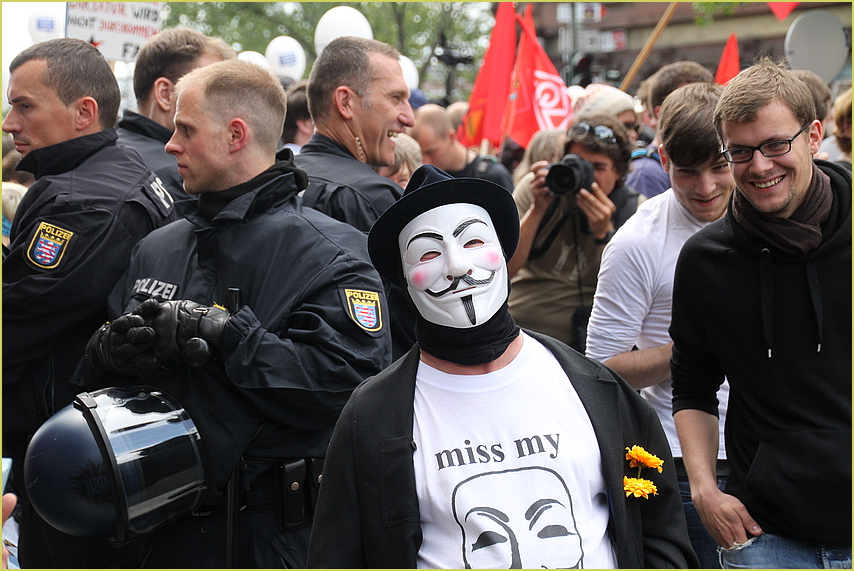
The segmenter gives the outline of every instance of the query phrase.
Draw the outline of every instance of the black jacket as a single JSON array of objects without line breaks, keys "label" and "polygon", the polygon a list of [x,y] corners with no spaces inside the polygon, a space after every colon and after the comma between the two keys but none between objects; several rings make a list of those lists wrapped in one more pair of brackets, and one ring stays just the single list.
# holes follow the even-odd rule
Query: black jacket
[{"label": "black jacket", "polygon": [[448,174],[456,178],[469,177],[483,179],[497,184],[505,188],[508,192],[512,193],[514,189],[513,179],[511,174],[504,165],[499,162],[493,156],[478,155],[463,168],[459,171],[453,172],[448,172]]},{"label": "black jacket", "polygon": [[403,189],[389,179],[378,174],[372,167],[357,160],[344,146],[329,138],[315,133],[308,143],[304,145],[295,160],[296,164],[309,174],[309,184],[303,196],[305,205],[310,206],[336,219],[347,223],[364,232],[368,232],[375,221],[385,210],[400,198]]},{"label": "black jacket", "polygon": [[[342,145],[323,135],[314,134],[295,159],[295,163],[309,174],[309,184],[303,195],[303,203],[367,233],[373,224],[385,210],[400,198],[402,189],[390,180],[380,175],[369,166],[357,160]],[[386,292],[390,307],[394,358],[401,356],[414,344],[414,329],[415,319],[414,310],[402,289],[392,284],[386,283]]]},{"label": "black jacket", "polygon": [[82,357],[85,344],[93,332],[107,319],[107,296],[127,268],[133,246],[150,231],[174,219],[171,197],[161,186],[135,150],[116,146],[116,131],[111,129],[32,151],[24,157],[17,168],[33,173],[37,180],[20,203],[12,228],[10,254],[3,260],[3,416],[4,454],[22,455],[26,439],[47,418],[71,401],[78,389],[67,383]]},{"label": "black jacket", "polygon": [[[413,460],[413,430],[415,381],[420,352],[416,347],[386,370],[357,388],[341,415],[329,447],[309,551],[308,567],[325,568],[414,568],[422,539]],[[609,492],[611,516],[608,530],[621,568],[697,567],[698,563],[689,541],[676,477],[666,438],[654,412],[644,400],[612,371],[549,337],[527,332],[553,353],[569,377],[592,422],[601,453],[604,476]],[[637,469],[629,469],[624,448],[637,444],[650,451],[662,451],[665,472],[652,475],[659,493],[647,499],[624,497],[623,476],[637,477]]]},{"label": "black jacket", "polygon": [[[213,494],[222,489],[241,455],[245,459],[246,485],[278,459],[322,457],[336,420],[351,392],[363,379],[382,370],[392,360],[386,308],[380,278],[369,262],[365,235],[301,204],[294,176],[305,176],[289,162],[281,162],[246,184],[250,189],[229,202],[209,221],[193,208],[185,218],[152,233],[135,248],[128,273],[110,298],[113,316],[157,295],[164,299],[188,299],[204,305],[225,304],[227,288],[241,289],[241,307],[229,320],[215,357],[202,367],[191,368],[175,363],[143,383],[163,389],[182,403],[198,428],[205,448],[204,463]],[[376,325],[362,326],[356,321],[353,291],[376,296]]]},{"label": "black jacket", "polygon": [[118,145],[134,147],[149,167],[161,180],[176,201],[192,198],[184,190],[182,177],[178,174],[178,170],[176,158],[165,151],[165,144],[171,139],[172,131],[150,119],[129,110],[124,110],[122,119],[118,123]]},{"label": "black jacket", "polygon": [[787,255],[749,234],[728,210],[726,216],[698,232],[685,243],[676,265],[670,333],[674,341],[672,365],[673,410],[696,409],[717,415],[716,392],[726,374],[730,387],[725,439],[731,471],[725,492],[737,497],[766,532],[797,539],[851,543],[851,360],[852,356],[851,253],[851,172],[831,163],[815,161],[830,178],[834,204],[819,247],[803,255]]}]

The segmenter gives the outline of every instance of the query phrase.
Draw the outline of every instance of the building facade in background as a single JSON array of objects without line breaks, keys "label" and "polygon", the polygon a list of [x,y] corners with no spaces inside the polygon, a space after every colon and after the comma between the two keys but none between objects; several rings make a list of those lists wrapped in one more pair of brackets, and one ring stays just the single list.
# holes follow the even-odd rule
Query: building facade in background
[{"label": "building facade in background", "polygon": [[[532,8],[538,36],[568,85],[572,84],[578,64],[588,67],[589,80],[619,85],[649,38],[670,3],[666,2],[538,3]],[[666,64],[681,60],[694,60],[715,73],[727,38],[733,32],[737,34],[742,68],[747,67],[759,54],[779,58],[785,58],[784,40],[789,27],[802,14],[810,10],[826,10],[836,15],[842,22],[848,37],[849,58],[836,79],[851,79],[850,43],[852,15],[850,2],[802,2],[782,21],[778,20],[765,2],[743,3],[736,7],[732,15],[715,15],[711,24],[704,26],[697,25],[694,3],[684,2],[678,4],[668,24],[661,34],[628,88],[629,93],[635,93],[640,82]]]}]

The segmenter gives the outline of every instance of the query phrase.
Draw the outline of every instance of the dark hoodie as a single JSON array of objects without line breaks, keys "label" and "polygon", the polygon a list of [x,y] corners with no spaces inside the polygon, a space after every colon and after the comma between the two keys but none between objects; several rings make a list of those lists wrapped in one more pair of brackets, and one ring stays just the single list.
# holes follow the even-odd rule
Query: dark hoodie
[{"label": "dark hoodie", "polygon": [[674,412],[693,408],[717,415],[716,392],[725,374],[731,386],[726,429],[726,448],[732,471],[725,491],[740,499],[765,532],[799,539],[850,544],[851,534],[851,173],[832,163],[816,160],[817,166],[830,177],[834,205],[823,228],[821,245],[805,254],[787,255],[746,232],[731,213],[706,227],[686,242],[676,267],[670,334],[674,341],[672,368]]}]

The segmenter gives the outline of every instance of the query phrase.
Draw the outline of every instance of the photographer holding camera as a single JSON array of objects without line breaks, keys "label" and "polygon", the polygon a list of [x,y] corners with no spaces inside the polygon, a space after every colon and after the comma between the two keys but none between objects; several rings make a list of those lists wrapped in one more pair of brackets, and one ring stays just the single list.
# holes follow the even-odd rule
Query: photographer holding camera
[{"label": "photographer holding camera", "polygon": [[629,169],[632,143],[622,123],[610,115],[579,117],[569,129],[564,159],[551,165],[544,161],[534,163],[529,174],[518,183],[513,194],[520,217],[520,241],[515,254],[508,264],[512,285],[509,303],[511,313],[520,326],[552,336],[583,352],[586,327],[594,294],[602,250],[615,231],[634,213],[641,199],[639,194],[623,184]]}]

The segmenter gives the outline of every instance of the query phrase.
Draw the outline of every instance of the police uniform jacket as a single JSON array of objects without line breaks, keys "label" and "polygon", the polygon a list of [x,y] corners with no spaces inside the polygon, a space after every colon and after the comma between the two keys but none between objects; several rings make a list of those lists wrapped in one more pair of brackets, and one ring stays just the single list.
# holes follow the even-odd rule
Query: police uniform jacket
[{"label": "police uniform jacket", "polygon": [[134,149],[116,146],[116,130],[110,129],[31,151],[17,167],[33,173],[37,179],[22,199],[13,222],[9,255],[3,260],[3,409],[4,455],[22,455],[26,441],[10,436],[31,434],[45,419],[70,402],[78,390],[67,382],[81,359],[86,341],[107,317],[107,297],[127,268],[132,248],[144,235],[174,218],[172,199]]},{"label": "police uniform jacket", "polygon": [[[197,207],[184,214],[185,218],[152,233],[134,250],[128,274],[111,298],[111,307],[117,314],[155,296],[165,300],[188,299],[204,305],[225,305],[227,288],[240,289],[241,305],[228,321],[217,350],[203,367],[193,368],[172,362],[152,378],[140,381],[161,389],[181,402],[198,428],[202,440],[209,491],[220,491],[241,456],[245,462],[246,486],[279,459],[323,457],[331,431],[346,400],[363,379],[382,370],[392,359],[382,282],[369,261],[365,235],[302,204],[296,193],[305,185],[305,175],[289,161],[280,161],[268,171],[237,187],[223,191],[221,196],[236,196],[209,220]],[[219,192],[202,195],[198,205],[218,198]]]},{"label": "police uniform jacket", "polygon": [[[420,353],[417,346],[381,374],[364,382],[354,393],[342,413],[328,450],[312,533],[308,562],[309,568],[415,568],[422,537],[413,458],[413,431],[415,382]],[[689,541],[681,499],[666,438],[656,415],[648,403],[607,367],[576,352],[557,340],[527,330],[557,358],[589,414],[601,453],[611,515],[609,533],[620,568],[671,568],[698,567],[698,562]],[[630,469],[624,450],[636,444],[648,450],[662,451],[664,473],[652,475],[659,494],[648,499],[624,496],[623,476],[637,477],[637,469]]]},{"label": "police uniform jacket", "polygon": [[192,198],[184,190],[182,177],[178,174],[177,159],[165,151],[165,145],[173,135],[171,130],[144,116],[128,110],[124,110],[122,119],[118,123],[118,144],[135,148],[149,167],[161,180],[164,185],[176,201]]},{"label": "police uniform jacket", "polygon": [[329,138],[315,133],[308,143],[304,145],[295,160],[296,164],[309,174],[309,183],[303,197],[306,206],[310,206],[338,220],[345,222],[367,233],[375,221],[384,211],[400,198],[402,189],[389,179],[380,175],[370,166],[357,160],[344,146]]},{"label": "police uniform jacket", "polygon": [[[367,233],[373,224],[385,210],[400,198],[403,189],[389,179],[380,175],[370,166],[357,160],[347,149],[335,141],[322,135],[314,134],[309,142],[301,148],[300,154],[294,159],[297,165],[308,173],[309,179],[308,187],[303,194],[303,203]],[[386,292],[390,307],[394,359],[402,356],[415,342],[414,334],[415,314],[403,291],[397,286],[386,283]]]}]

